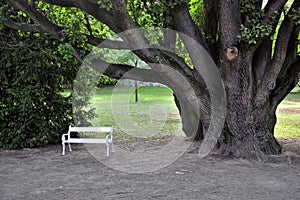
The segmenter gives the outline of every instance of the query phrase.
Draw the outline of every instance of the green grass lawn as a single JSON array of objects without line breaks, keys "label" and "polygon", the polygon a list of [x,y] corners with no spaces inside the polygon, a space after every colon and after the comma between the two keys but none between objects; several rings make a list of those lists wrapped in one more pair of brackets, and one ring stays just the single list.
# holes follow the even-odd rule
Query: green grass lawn
[{"label": "green grass lawn", "polygon": [[92,106],[96,108],[97,117],[91,121],[93,126],[109,126],[113,124],[115,125],[115,132],[116,137],[124,139],[129,139],[133,137],[137,137],[146,138],[152,136],[157,138],[178,134],[182,134],[179,114],[174,102],[172,92],[170,89],[161,87],[140,87],[138,91],[139,100],[136,104],[135,100],[134,89],[132,88],[124,88],[116,90],[117,89],[107,88],[99,89],[92,98]]},{"label": "green grass lawn", "polygon": [[278,107],[277,112],[277,123],[275,127],[275,136],[278,138],[299,138],[300,136],[300,92],[299,88],[297,88],[292,91]]},{"label": "green grass lawn", "polygon": [[[115,125],[115,131],[117,138],[124,139],[130,139],[133,137],[147,137],[152,136],[157,137],[161,137],[178,134],[183,134],[181,130],[181,124],[179,114],[174,102],[172,92],[170,89],[161,87],[139,87],[139,101],[137,104],[134,100],[134,92],[133,88],[129,89],[125,88],[113,92],[113,88],[107,88],[99,89],[92,98],[92,106],[96,108],[97,117],[92,120],[92,126],[109,126],[113,124]],[[291,138],[300,137],[300,92],[293,90],[280,105],[277,111],[277,123],[275,129],[275,136],[278,138]]]}]

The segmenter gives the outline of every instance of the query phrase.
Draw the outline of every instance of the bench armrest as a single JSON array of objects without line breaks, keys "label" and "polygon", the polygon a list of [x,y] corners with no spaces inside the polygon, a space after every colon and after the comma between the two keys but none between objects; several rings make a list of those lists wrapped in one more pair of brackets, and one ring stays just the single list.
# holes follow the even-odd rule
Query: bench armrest
[{"label": "bench armrest", "polygon": [[113,138],[113,132],[110,132],[110,133],[106,135],[106,140],[112,142]]},{"label": "bench armrest", "polygon": [[63,134],[61,139],[63,140],[61,141],[65,141],[66,140],[65,138],[67,135],[67,139],[68,141],[69,139],[69,135],[67,134]]}]

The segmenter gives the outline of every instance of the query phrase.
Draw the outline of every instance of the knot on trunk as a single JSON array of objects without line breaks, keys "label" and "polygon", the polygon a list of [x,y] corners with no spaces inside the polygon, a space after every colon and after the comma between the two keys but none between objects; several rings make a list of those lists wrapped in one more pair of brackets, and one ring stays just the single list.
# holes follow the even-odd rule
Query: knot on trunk
[{"label": "knot on trunk", "polygon": [[277,84],[273,81],[269,83],[268,88],[270,91],[274,89],[275,89],[276,85]]},{"label": "knot on trunk", "polygon": [[226,51],[226,55],[228,60],[230,61],[234,61],[238,56],[238,51],[237,47],[233,46],[229,47],[228,47]]}]

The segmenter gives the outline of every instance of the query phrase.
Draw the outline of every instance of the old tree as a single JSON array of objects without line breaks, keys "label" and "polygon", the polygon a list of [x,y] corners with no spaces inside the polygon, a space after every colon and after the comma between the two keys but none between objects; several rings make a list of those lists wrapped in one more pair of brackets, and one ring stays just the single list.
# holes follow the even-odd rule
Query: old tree
[{"label": "old tree", "polygon": [[[49,34],[58,39],[69,42],[72,47],[77,58],[82,59],[81,50],[84,45],[96,46],[106,38],[105,34],[101,34],[102,30],[120,35],[121,40],[109,40],[101,47],[113,49],[126,49],[130,47],[135,55],[150,66],[146,69],[139,68],[134,70],[134,66],[111,63],[103,73],[115,78],[122,77],[153,82],[160,82],[167,85],[173,90],[176,104],[180,111],[183,126],[183,130],[188,137],[201,140],[207,136],[211,120],[218,120],[210,117],[213,111],[211,107],[212,100],[210,92],[201,73],[193,67],[197,59],[194,43],[187,40],[184,36],[171,31],[164,31],[154,45],[149,44],[154,41],[143,36],[143,31],[135,31],[125,34],[119,34],[125,31],[146,26],[152,26],[171,29],[184,34],[198,43],[207,51],[216,64],[221,75],[226,94],[226,114],[221,134],[215,147],[216,152],[227,156],[231,155],[239,157],[260,157],[264,155],[281,153],[281,147],[274,137],[274,128],[276,121],[276,109],[279,104],[298,82],[300,69],[299,44],[300,16],[300,0],[270,0],[262,9],[262,1],[244,0],[194,0],[190,1],[178,0],[73,0],[6,0],[6,3],[15,9],[7,14],[2,14],[0,21],[4,26],[14,29],[42,34]],[[174,77],[174,73],[168,73],[161,65],[170,66],[186,79],[190,86],[182,87]],[[188,53],[179,55],[160,48],[154,48],[158,45],[170,48],[178,48],[179,40]],[[20,14],[22,10],[25,20],[21,22],[14,20],[13,13]],[[196,98],[190,98],[187,93],[191,89],[194,93]],[[108,64],[104,61],[98,60],[97,65]],[[142,48],[132,49],[141,44]]]}]

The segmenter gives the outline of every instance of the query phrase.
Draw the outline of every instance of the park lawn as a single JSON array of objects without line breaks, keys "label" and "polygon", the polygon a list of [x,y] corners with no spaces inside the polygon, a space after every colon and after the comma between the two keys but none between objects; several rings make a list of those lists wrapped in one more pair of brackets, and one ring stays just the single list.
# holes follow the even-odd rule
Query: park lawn
[{"label": "park lawn", "polygon": [[281,138],[285,139],[290,138],[300,138],[300,114],[283,114],[279,113],[281,114],[277,114],[277,123],[275,127],[275,137],[277,138]]},{"label": "park lawn", "polygon": [[278,107],[277,112],[277,123],[275,127],[275,136],[278,138],[285,138],[283,139],[292,138],[300,138],[300,93],[299,89],[294,89],[283,101]]},{"label": "park lawn", "polygon": [[93,126],[109,126],[113,124],[115,125],[115,136],[120,139],[145,138],[151,137],[158,138],[182,134],[179,114],[173,99],[172,91],[168,88],[164,87],[139,87],[138,93],[139,100],[137,104],[135,101],[134,88],[132,87],[118,89],[114,89],[109,87],[107,88],[99,89],[94,95],[92,99],[92,107],[95,107],[97,116],[91,122]]},{"label": "park lawn", "polygon": [[[170,89],[163,87],[139,87],[139,101],[137,104],[134,100],[134,88],[124,88],[117,91],[113,90],[114,89],[109,87],[97,90],[92,99],[92,107],[96,108],[97,117],[92,120],[92,126],[109,126],[113,124],[115,125],[115,134],[117,138],[124,139],[130,139],[138,137],[149,137],[151,131],[155,133],[154,137],[158,137],[171,136],[179,134],[183,134],[181,130],[181,123],[178,111],[173,99],[172,91]],[[275,127],[275,137],[280,138],[300,138],[300,93],[298,91],[290,93],[283,102],[279,106],[277,112],[277,123]],[[152,130],[152,128],[157,126],[158,130]],[[164,112],[168,119],[164,119]],[[127,109],[123,109],[126,105],[128,105]],[[114,100],[112,102],[112,92]],[[121,127],[117,125],[121,123]],[[114,108],[114,115],[112,111]]]}]

